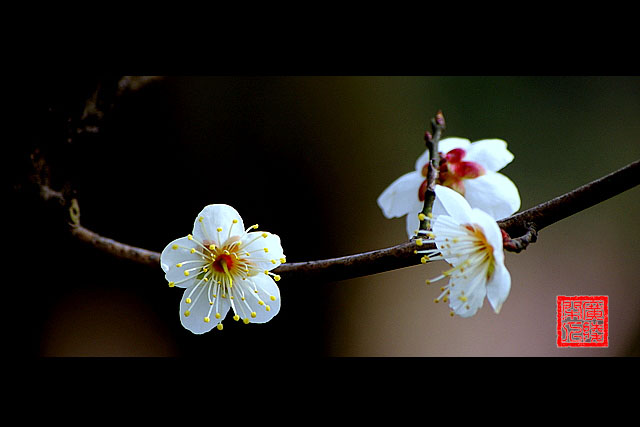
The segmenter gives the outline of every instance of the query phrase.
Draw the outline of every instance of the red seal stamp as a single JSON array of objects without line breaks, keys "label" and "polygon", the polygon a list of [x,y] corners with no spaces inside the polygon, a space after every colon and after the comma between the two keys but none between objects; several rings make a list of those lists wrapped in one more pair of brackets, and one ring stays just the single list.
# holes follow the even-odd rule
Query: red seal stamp
[{"label": "red seal stamp", "polygon": [[608,296],[557,296],[557,347],[608,347]]}]

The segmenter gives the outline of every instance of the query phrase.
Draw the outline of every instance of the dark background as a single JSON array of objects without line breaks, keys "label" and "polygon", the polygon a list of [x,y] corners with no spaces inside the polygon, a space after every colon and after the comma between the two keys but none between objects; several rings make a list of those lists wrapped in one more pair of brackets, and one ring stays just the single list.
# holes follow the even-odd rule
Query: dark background
[{"label": "dark background", "polygon": [[[93,79],[85,76],[50,80],[34,85],[30,137],[11,151],[13,182],[19,182],[28,166],[25,156],[34,145],[49,147],[53,175],[71,177],[79,199],[82,225],[105,236],[160,252],[169,241],[189,233],[196,215],[207,203],[228,203],[237,209],[245,221],[280,235],[289,262],[345,255],[394,245],[405,240],[403,219],[385,220],[375,199],[394,179],[409,171],[424,148],[422,137],[434,112],[442,108],[448,124],[446,136],[505,139],[516,159],[502,171],[519,186],[523,210],[607,174],[640,158],[640,77],[485,76],[415,77],[390,76],[216,77],[193,76],[169,77],[119,99],[99,133],[64,145],[66,114],[93,93]],[[208,356],[225,360],[234,355],[290,357],[347,356],[613,356],[638,354],[640,234],[637,219],[640,209],[637,187],[541,231],[538,242],[520,254],[507,253],[506,264],[512,274],[512,291],[499,316],[486,304],[473,319],[450,318],[446,308],[432,303],[439,290],[424,285],[424,279],[435,276],[444,267],[436,263],[341,282],[321,284],[278,282],[284,300],[280,314],[265,325],[245,325],[226,320],[224,329],[197,336],[182,328],[177,314],[181,290],[167,287],[163,271],[110,257],[69,237],[59,219],[32,197],[14,192],[6,242],[17,251],[7,260],[13,276],[8,286],[20,341],[20,353],[29,356]],[[555,296],[560,295],[603,295],[610,297],[610,344],[608,349],[557,349],[555,343]]]}]

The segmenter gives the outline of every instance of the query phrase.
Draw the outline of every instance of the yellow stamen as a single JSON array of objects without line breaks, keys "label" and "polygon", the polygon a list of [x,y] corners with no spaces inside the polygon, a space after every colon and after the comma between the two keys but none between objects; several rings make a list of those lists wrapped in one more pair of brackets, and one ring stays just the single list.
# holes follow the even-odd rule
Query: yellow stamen
[{"label": "yellow stamen", "polygon": [[221,261],[221,264],[226,275],[229,281],[229,287],[232,287],[233,285],[233,280],[232,276],[229,272],[226,262],[223,258]]}]

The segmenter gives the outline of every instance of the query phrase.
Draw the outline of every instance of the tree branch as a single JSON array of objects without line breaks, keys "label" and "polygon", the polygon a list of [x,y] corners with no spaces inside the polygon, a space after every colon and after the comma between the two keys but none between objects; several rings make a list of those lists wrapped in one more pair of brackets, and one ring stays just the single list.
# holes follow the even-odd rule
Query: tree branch
[{"label": "tree branch", "polygon": [[[593,181],[563,195],[497,222],[503,232],[504,250],[519,252],[535,241],[540,230],[567,217],[602,202],[635,186],[640,183],[640,161],[636,161],[606,176]],[[421,264],[421,257],[415,253],[419,246],[414,239],[392,247],[330,259],[282,264],[272,271],[287,280],[337,281],[389,271]],[[159,268],[160,253],[122,243],[100,235],[80,225],[79,205],[68,185],[63,191],[56,191],[50,187],[50,170],[37,149],[31,156],[33,172],[29,178],[40,199],[66,218],[72,235],[77,239],[116,257]],[[76,128],[75,135],[98,133],[105,113],[113,107],[112,100],[128,92],[135,91],[157,78],[124,77],[117,80],[106,80],[86,102],[85,108]],[[439,111],[433,126],[435,136],[428,135],[427,140],[438,140],[444,128],[444,119]],[[433,158],[437,158],[435,144],[428,145]],[[434,244],[420,246],[420,250],[434,248]],[[435,181],[432,175],[430,181]]]},{"label": "tree branch", "polygon": [[[606,200],[640,184],[640,159],[606,176],[593,181],[565,194],[497,222],[506,235],[505,240],[505,251],[520,252],[537,239],[537,232],[543,228]],[[300,279],[318,281],[336,281],[365,276],[421,264],[420,257],[413,252],[419,248],[414,240],[387,248],[351,255],[323,260],[289,263],[283,264],[272,271],[287,280]],[[79,222],[71,225],[71,233],[80,240],[114,256],[158,268],[160,260],[160,253],[122,243],[99,235],[81,226]],[[62,198],[61,194],[48,189],[40,193],[44,195],[55,194],[55,199]],[[522,233],[518,238],[510,238],[509,234]],[[420,249],[435,248],[431,245],[421,245]]]}]

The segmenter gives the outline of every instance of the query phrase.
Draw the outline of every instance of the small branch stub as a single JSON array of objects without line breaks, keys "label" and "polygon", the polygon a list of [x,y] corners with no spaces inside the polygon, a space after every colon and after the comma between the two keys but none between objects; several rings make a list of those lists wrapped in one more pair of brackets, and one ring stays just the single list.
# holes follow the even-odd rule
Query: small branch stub
[{"label": "small branch stub", "polygon": [[433,204],[435,200],[435,186],[437,182],[440,159],[439,156],[438,144],[446,127],[443,113],[440,109],[431,120],[431,127],[432,133],[425,131],[425,141],[430,157],[430,161],[428,165],[427,176],[427,185],[425,191],[423,208],[419,215],[420,223],[419,230],[430,230],[431,226],[432,210]]}]

